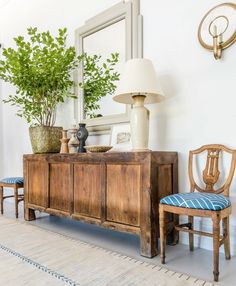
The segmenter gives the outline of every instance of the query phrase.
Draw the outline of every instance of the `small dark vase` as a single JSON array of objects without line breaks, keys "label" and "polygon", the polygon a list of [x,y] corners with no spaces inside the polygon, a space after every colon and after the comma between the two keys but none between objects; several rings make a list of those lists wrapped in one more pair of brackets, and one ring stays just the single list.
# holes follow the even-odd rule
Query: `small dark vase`
[{"label": "small dark vase", "polygon": [[87,125],[85,123],[81,123],[80,122],[79,127],[77,134],[77,137],[79,141],[79,145],[78,150],[79,153],[86,153],[86,149],[84,148],[85,144],[85,142],[88,136],[88,132],[85,126]]}]

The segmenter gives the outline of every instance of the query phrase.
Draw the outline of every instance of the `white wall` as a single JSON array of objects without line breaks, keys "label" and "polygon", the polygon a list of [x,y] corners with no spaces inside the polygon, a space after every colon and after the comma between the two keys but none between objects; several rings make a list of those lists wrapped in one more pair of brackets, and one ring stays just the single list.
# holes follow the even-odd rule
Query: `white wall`
[{"label": "white wall", "polygon": [[[149,107],[151,111],[150,138],[150,148],[154,150],[171,150],[179,152],[179,181],[180,191],[188,191],[187,166],[188,150],[209,143],[221,143],[236,148],[236,132],[234,132],[234,123],[236,119],[235,107],[236,103],[235,92],[235,79],[236,69],[235,60],[236,44],[223,52],[223,60],[215,61],[212,54],[202,48],[197,39],[197,29],[201,19],[207,10],[223,1],[187,0],[178,1],[146,0],[141,0],[141,12],[144,18],[144,56],[153,60],[159,75],[167,99],[163,102]],[[60,27],[69,27],[69,44],[74,42],[73,33],[76,28],[83,24],[85,20],[119,1],[103,0],[98,1],[94,0],[39,0],[11,0],[9,4],[0,10],[0,38],[5,46],[12,45],[13,36],[25,33],[26,28],[30,26],[37,26],[40,30],[49,29],[54,32]],[[31,152],[27,128],[27,124],[15,117],[12,106],[4,105],[2,110],[4,123],[0,143],[4,156],[3,161],[4,175],[16,175],[22,173],[22,154]],[[236,253],[236,187],[234,179],[232,189],[233,214],[231,224],[232,247],[233,253]],[[61,115],[58,123],[67,126],[71,123],[73,116],[73,107],[71,103],[59,108]],[[205,238],[200,241],[201,247],[211,248],[211,241]],[[2,93],[3,98],[8,94],[11,88],[7,85],[3,84]],[[210,222],[206,221],[203,226],[205,230],[210,228]],[[183,242],[187,240],[183,235]]]},{"label": "white wall", "polygon": [[[223,60],[216,61],[211,53],[201,47],[197,38],[197,32],[198,26],[203,16],[208,10],[223,1],[206,1],[202,0],[196,1],[191,0],[173,1],[150,0],[141,2],[141,9],[144,19],[144,56],[153,60],[160,77],[161,82],[168,99],[160,104],[150,106],[152,119],[151,124],[150,147],[155,150],[175,150],[179,152],[179,192],[188,191],[187,166],[188,150],[196,148],[204,144],[213,143],[221,143],[236,148],[236,134],[234,130],[236,119],[235,107],[236,103],[235,90],[235,83],[236,67],[235,62],[236,44],[223,52]],[[234,180],[231,190],[233,206],[233,215],[231,221],[231,230],[232,251],[236,254],[236,181]],[[211,240],[207,238],[201,238],[201,247],[211,248]],[[205,230],[211,231],[211,224],[209,220],[202,225]],[[186,236],[182,237],[187,244]]]}]

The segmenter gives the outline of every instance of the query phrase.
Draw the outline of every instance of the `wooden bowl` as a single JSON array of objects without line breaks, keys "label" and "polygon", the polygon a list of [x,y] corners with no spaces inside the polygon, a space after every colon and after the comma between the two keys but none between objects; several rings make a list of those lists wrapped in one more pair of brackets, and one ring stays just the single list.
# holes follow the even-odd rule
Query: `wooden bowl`
[{"label": "wooden bowl", "polygon": [[113,147],[111,146],[104,146],[94,145],[92,146],[84,146],[84,148],[85,148],[87,152],[96,153],[106,152],[110,150]]}]

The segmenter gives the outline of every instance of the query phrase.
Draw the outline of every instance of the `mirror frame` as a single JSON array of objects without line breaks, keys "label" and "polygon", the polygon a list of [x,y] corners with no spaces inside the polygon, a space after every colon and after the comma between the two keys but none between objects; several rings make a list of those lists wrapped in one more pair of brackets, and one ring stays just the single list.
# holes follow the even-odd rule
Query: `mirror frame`
[{"label": "mirror frame", "polygon": [[[83,52],[83,39],[88,36],[122,20],[125,20],[125,24],[126,60],[138,57],[142,57],[143,52],[142,25],[142,17],[140,14],[140,0],[132,0],[126,2],[124,1],[117,4],[90,19],[86,21],[85,25],[75,30],[75,46],[77,55],[81,55]],[[77,97],[74,103],[74,113],[75,121],[85,123],[91,135],[96,134],[104,134],[109,133],[113,124],[126,123],[130,122],[130,106],[126,104],[126,109],[125,113],[116,114],[112,115],[108,115],[101,117],[89,119],[84,119],[84,112],[83,108],[84,102],[83,89],[78,87],[78,82],[83,81],[83,66],[82,62],[74,74],[75,90]]]}]

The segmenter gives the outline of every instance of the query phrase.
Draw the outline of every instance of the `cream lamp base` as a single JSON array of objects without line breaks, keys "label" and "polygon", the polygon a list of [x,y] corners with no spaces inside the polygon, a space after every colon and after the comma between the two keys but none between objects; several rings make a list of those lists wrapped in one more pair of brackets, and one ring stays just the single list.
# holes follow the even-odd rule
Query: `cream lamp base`
[{"label": "cream lamp base", "polygon": [[132,147],[134,151],[148,151],[148,147],[149,127],[149,110],[144,107],[144,103],[145,97],[144,95],[135,95],[137,96],[133,96],[133,107],[131,111],[131,133]]}]

